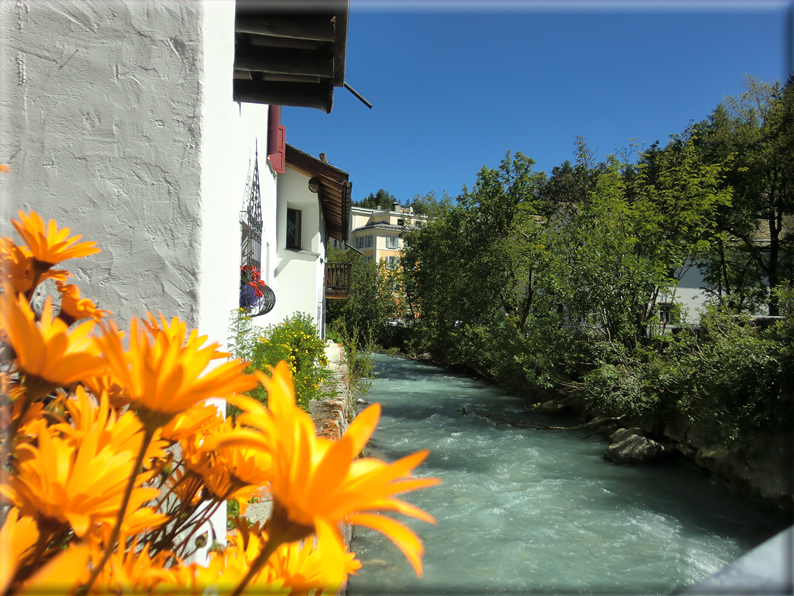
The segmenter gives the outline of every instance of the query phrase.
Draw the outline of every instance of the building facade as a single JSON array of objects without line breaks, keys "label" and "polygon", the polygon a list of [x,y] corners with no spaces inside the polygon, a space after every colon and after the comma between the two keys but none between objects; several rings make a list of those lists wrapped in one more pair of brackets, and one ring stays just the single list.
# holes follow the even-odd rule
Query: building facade
[{"label": "building facade", "polygon": [[[426,216],[414,214],[412,208],[395,203],[389,208],[380,210],[357,207],[351,207],[350,228],[348,244],[362,253],[366,262],[372,261],[377,264],[384,260],[386,268],[394,270],[398,268],[401,251],[404,246],[405,239],[401,237],[402,232],[415,227],[423,225],[427,220]],[[336,245],[341,248],[345,246]]]}]

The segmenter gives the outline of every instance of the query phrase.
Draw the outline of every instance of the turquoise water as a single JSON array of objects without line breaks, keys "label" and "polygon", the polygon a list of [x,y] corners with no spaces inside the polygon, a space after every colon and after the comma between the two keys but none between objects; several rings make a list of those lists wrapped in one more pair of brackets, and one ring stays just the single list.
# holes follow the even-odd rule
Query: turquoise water
[{"label": "turquoise water", "polygon": [[782,522],[716,484],[699,470],[673,464],[654,466],[618,466],[603,459],[605,440],[587,430],[557,432],[498,425],[480,414],[503,411],[510,416],[557,426],[577,426],[576,419],[550,418],[526,412],[524,399],[509,394],[488,383],[415,362],[377,356],[376,378],[367,399],[382,403],[383,415],[366,453],[390,462],[419,449],[430,448],[431,454],[416,475],[441,477],[443,485],[404,495],[406,500],[435,515],[438,525],[402,518],[419,536],[425,545],[424,578],[418,579],[400,551],[383,535],[357,527],[352,547],[364,565],[358,576],[351,578],[347,594],[532,593],[549,594],[673,594],[719,570],[782,528]]}]

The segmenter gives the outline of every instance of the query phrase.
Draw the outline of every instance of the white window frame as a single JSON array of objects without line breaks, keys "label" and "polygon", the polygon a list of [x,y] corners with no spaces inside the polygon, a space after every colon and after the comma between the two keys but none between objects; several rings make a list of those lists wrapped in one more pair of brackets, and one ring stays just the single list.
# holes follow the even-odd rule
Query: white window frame
[{"label": "white window frame", "polygon": [[386,248],[391,249],[397,249],[399,246],[399,240],[397,236],[387,236]]}]

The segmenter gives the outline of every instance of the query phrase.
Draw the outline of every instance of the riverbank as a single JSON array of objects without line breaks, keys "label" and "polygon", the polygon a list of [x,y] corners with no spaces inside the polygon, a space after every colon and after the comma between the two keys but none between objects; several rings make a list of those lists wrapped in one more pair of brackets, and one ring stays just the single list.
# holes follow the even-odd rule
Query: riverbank
[{"label": "riverbank", "polygon": [[[705,439],[709,430],[702,425],[693,425],[681,418],[665,420],[657,417],[641,420],[624,417],[618,418],[607,416],[600,412],[580,409],[563,397],[550,392],[541,395],[522,391],[535,410],[546,415],[573,415],[608,442],[604,457],[618,464],[651,464],[661,461],[677,460],[683,465],[695,466],[723,484],[730,490],[754,501],[769,511],[787,520],[794,518],[794,432],[773,434],[755,434],[742,443],[737,442],[729,447],[709,444]],[[433,361],[429,352],[414,356],[413,360],[452,370],[459,370]],[[494,380],[466,370],[470,374],[496,384]]]}]

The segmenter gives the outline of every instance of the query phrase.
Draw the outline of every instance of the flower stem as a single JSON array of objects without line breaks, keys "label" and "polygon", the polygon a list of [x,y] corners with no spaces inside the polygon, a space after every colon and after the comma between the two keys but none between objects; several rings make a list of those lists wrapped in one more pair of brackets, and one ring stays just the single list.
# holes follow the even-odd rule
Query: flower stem
[{"label": "flower stem", "polygon": [[187,550],[189,541],[203,525],[210,521],[212,517],[222,504],[226,504],[226,499],[218,501],[214,506],[211,505],[206,508],[204,513],[210,512],[202,517],[199,515],[197,520],[193,523],[193,528],[188,535],[175,550],[184,549],[184,550],[181,556],[183,559],[190,555]]},{"label": "flower stem", "polygon": [[89,593],[94,582],[111,555],[120,533],[122,523],[135,483],[138,473],[142,465],[145,453],[152,439],[156,429],[145,426],[143,440],[132,469],[132,473],[122,498],[122,502],[118,512],[116,521],[110,537],[105,547],[102,558],[99,564],[94,567],[85,588],[85,593]]}]

